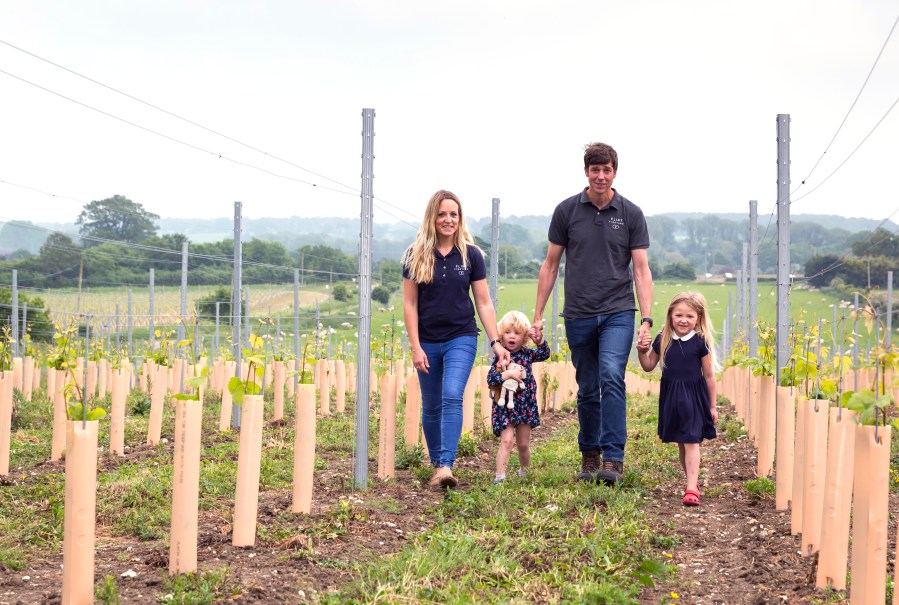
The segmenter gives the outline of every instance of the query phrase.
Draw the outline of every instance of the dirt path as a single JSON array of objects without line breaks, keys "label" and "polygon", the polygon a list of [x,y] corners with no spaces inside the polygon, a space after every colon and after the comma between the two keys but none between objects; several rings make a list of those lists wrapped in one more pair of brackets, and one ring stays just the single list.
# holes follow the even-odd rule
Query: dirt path
[{"label": "dirt path", "polygon": [[[661,532],[680,535],[682,540],[672,552],[672,560],[680,569],[679,577],[667,585],[643,594],[641,603],[660,603],[673,592],[679,595],[679,602],[695,604],[747,604],[824,602],[826,591],[815,588],[816,557],[801,557],[801,536],[791,536],[791,512],[775,510],[774,496],[763,500],[752,498],[743,487],[745,481],[756,478],[756,451],[745,436],[736,443],[726,443],[719,439],[704,444],[702,450],[701,490],[705,492],[701,506],[693,508],[682,506],[683,482],[674,481],[654,495],[652,509]],[[889,502],[890,518],[888,557],[888,575],[892,574],[899,498],[891,493]],[[849,602],[832,595],[828,603]],[[673,529],[666,529],[666,523],[673,523]],[[723,411],[733,413],[724,406]]]}]

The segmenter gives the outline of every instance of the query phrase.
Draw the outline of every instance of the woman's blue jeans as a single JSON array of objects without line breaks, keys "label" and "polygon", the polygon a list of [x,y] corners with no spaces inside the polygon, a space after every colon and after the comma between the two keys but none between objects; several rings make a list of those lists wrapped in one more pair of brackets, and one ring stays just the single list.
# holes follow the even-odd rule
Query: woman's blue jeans
[{"label": "woman's blue jeans", "polygon": [[421,343],[422,348],[427,357],[429,365],[429,373],[418,372],[422,395],[422,425],[431,463],[436,467],[453,466],[462,429],[462,402],[464,389],[471,373],[476,353],[477,343],[477,336],[461,336],[443,343]]},{"label": "woman's blue jeans", "polygon": [[578,442],[580,451],[602,450],[604,460],[623,461],[625,444],[627,439],[626,418],[625,370],[634,336],[634,311],[623,311],[589,318],[565,320],[566,334],[576,372],[576,380],[578,385],[577,408],[580,428]]}]

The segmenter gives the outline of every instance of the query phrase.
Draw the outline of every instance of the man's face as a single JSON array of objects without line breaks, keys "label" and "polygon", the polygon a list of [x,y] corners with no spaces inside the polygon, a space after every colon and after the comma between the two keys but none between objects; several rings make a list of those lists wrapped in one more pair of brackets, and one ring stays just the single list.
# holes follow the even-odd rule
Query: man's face
[{"label": "man's face", "polygon": [[611,189],[616,173],[610,162],[606,164],[592,164],[585,169],[585,174],[588,179],[588,192],[593,200],[598,200],[607,201],[611,199]]}]

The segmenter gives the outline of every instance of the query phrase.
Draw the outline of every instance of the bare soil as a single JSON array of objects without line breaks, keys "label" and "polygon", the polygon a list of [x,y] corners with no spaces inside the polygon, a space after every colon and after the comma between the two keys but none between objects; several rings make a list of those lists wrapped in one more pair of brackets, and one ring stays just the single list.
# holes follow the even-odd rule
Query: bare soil
[{"label": "bare soil", "polygon": [[[680,571],[676,579],[663,586],[643,593],[641,603],[675,602],[670,593],[678,594],[677,602],[696,604],[756,604],[825,602],[825,590],[816,588],[817,556],[803,557],[801,553],[801,535],[791,535],[791,511],[776,511],[774,496],[760,500],[749,495],[743,487],[745,481],[756,478],[756,451],[747,438],[742,438],[736,443],[726,443],[720,439],[704,442],[702,450],[701,490],[708,490],[699,507],[685,507],[682,503],[684,484],[675,483],[660,489],[652,500],[651,513],[659,523],[660,532],[680,535],[679,545],[670,552]],[[899,512],[899,496],[890,493],[889,500],[890,519],[887,576],[893,575],[896,546],[896,519]],[[827,603],[849,602],[832,593]],[[666,522],[673,523],[674,529],[665,530]],[[734,413],[728,406],[723,406],[725,412]]]},{"label": "bare soil", "polygon": [[[255,548],[233,548],[228,517],[220,512],[200,511],[199,570],[228,568],[228,581],[240,590],[228,603],[297,603],[309,599],[317,592],[333,590],[353,579],[352,565],[398,552],[411,537],[426,531],[432,524],[428,511],[438,504],[444,493],[429,488],[407,471],[398,471],[396,481],[380,483],[367,492],[349,490],[352,461],[328,452],[319,453],[327,462],[325,470],[317,472],[312,514],[308,515],[279,515],[290,511],[290,493],[283,490],[261,492],[259,507],[259,535],[289,535],[282,539],[258,539]],[[704,489],[708,492],[699,508],[682,506],[683,487],[678,481],[659,489],[652,497],[649,513],[660,534],[679,534],[681,542],[669,552],[681,571],[675,578],[641,594],[641,603],[672,602],[672,591],[680,597],[674,602],[719,604],[806,603],[824,594],[814,587],[815,560],[799,556],[799,537],[790,535],[790,513],[775,510],[774,499],[756,500],[747,495],[742,482],[755,477],[755,452],[745,438],[736,443],[708,442],[703,448]],[[101,519],[98,523],[94,582],[99,585],[108,574],[118,578],[120,602],[130,604],[159,603],[167,573],[168,551],[162,542],[110,536]],[[31,562],[26,570],[0,570],[0,604],[61,603],[62,554]],[[477,456],[458,460],[457,466],[477,473],[493,473],[493,445],[485,442]],[[544,439],[563,424],[576,422],[576,414],[549,413],[544,415],[542,427],[534,432],[534,441]],[[893,567],[897,497],[890,495],[889,574]],[[353,513],[340,524],[340,531],[320,531],[333,526],[341,502],[350,502]],[[42,472],[61,472],[59,463],[46,463],[29,480],[39,480]],[[133,459],[148,455],[141,447],[127,454]],[[370,461],[370,476],[376,476],[376,461]]]}]

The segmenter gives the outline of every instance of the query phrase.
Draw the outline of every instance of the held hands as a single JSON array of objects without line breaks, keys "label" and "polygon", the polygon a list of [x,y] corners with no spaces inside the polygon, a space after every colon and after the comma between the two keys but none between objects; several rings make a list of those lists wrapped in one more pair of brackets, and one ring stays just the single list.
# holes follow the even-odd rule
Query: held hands
[{"label": "held hands", "polygon": [[[647,352],[652,341],[649,327],[645,323],[641,323],[637,333],[637,350],[640,352]],[[641,350],[641,346],[645,346],[645,349]]]},{"label": "held hands", "polygon": [[531,327],[528,332],[528,335],[535,344],[542,344],[544,341],[543,333],[544,325],[544,321],[541,319],[539,319],[534,321]]},{"label": "held hands", "polygon": [[642,328],[638,334],[637,339],[636,348],[639,353],[648,353],[651,346],[652,338],[648,330],[642,330]]},{"label": "held hands", "polygon": [[492,348],[497,357],[497,366],[504,368],[508,367],[511,360],[511,356],[509,351],[503,346],[501,342],[495,342]]}]

